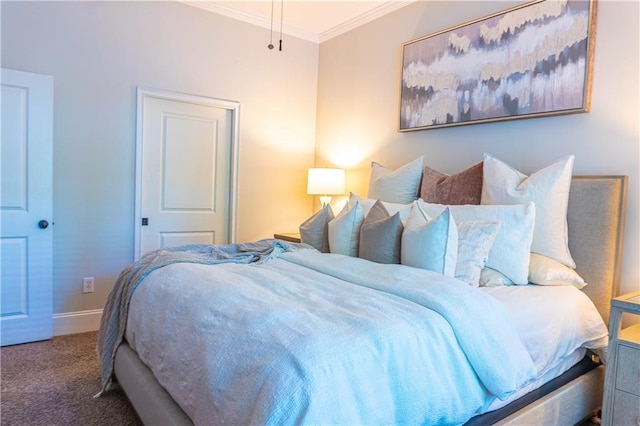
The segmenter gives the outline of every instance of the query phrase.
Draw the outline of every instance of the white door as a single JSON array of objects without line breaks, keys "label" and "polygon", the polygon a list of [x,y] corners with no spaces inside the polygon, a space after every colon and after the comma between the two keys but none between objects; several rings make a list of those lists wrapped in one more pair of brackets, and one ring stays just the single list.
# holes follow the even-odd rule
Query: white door
[{"label": "white door", "polygon": [[136,259],[145,253],[158,248],[197,243],[222,244],[231,242],[235,237],[235,198],[238,104],[209,98],[143,89],[138,89],[137,181],[136,190]]},{"label": "white door", "polygon": [[6,69],[2,69],[0,164],[0,266],[1,270],[0,315],[0,346],[52,338],[52,333],[52,172],[53,88],[53,77]]}]

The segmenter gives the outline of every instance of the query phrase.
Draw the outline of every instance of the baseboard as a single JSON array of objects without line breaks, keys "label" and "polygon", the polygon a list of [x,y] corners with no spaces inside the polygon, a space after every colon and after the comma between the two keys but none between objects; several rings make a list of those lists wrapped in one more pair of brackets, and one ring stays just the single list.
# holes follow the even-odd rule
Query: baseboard
[{"label": "baseboard", "polygon": [[80,333],[98,330],[103,310],[101,309],[61,313],[53,315],[53,335],[55,336]]}]

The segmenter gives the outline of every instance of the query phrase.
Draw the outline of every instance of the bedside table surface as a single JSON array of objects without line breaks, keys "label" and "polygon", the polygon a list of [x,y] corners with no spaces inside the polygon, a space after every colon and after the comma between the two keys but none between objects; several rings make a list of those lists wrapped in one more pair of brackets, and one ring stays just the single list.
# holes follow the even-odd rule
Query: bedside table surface
[{"label": "bedside table surface", "polygon": [[300,235],[299,233],[275,233],[273,238],[279,239],[290,242],[294,242],[298,243],[301,242]]},{"label": "bedside table surface", "polygon": [[640,313],[640,291],[637,292],[629,293],[612,299],[611,304],[612,306],[624,309],[629,311],[634,312]]}]

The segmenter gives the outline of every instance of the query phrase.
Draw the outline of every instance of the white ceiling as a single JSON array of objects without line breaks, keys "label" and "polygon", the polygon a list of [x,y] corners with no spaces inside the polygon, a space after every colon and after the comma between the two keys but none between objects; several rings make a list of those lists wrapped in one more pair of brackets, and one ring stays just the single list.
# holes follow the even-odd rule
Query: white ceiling
[{"label": "white ceiling", "polygon": [[273,40],[279,40],[281,13],[282,15],[282,33],[319,43],[336,36],[409,4],[417,0],[389,0],[385,1],[351,0],[262,0],[255,1],[242,0],[179,0],[185,3],[203,9],[264,27],[269,29],[273,28],[274,35]]}]

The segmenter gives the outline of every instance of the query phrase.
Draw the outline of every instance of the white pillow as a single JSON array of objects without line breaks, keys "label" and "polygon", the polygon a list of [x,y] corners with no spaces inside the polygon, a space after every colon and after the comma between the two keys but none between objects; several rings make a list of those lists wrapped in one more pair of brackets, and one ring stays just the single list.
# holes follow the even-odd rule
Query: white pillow
[{"label": "white pillow", "polygon": [[481,273],[500,226],[500,222],[462,222],[457,224],[458,234],[458,251],[457,262],[455,270],[455,277],[475,287],[478,287]]},{"label": "white pillow", "polygon": [[358,257],[359,237],[359,233],[364,217],[363,210],[357,202],[356,204],[350,207],[346,204],[339,214],[332,220],[328,224],[329,246],[330,252],[342,254],[354,257]]},{"label": "white pillow", "polygon": [[419,186],[421,181],[423,165],[423,156],[395,170],[390,170],[375,162],[372,162],[369,185],[368,198],[394,203],[410,203],[416,199],[419,191]]},{"label": "white pillow", "polygon": [[532,252],[530,260],[529,281],[534,284],[551,286],[566,285],[572,285],[581,290],[587,284],[582,277],[574,270],[548,257]]},{"label": "white pillow", "polygon": [[536,219],[531,251],[547,256],[574,269],[575,263],[569,251],[568,242],[567,209],[574,159],[572,155],[564,157],[556,162],[528,176],[521,173],[500,160],[488,154],[484,154],[482,204],[519,204],[532,201],[536,204]]},{"label": "white pillow", "polygon": [[401,264],[433,271],[449,276],[454,276],[456,268],[458,249],[458,235],[456,225],[450,212],[447,208],[433,220],[417,205],[414,205],[403,231],[401,243]]},{"label": "white pillow", "polygon": [[479,287],[487,287],[504,286],[513,285],[513,282],[508,278],[499,272],[492,268],[484,267],[481,271],[479,282]]},{"label": "white pillow", "polygon": [[[412,208],[412,203],[405,204],[403,203],[393,203],[382,201],[381,202],[391,217],[396,213],[399,213],[399,216],[402,222],[406,221]],[[363,210],[365,218],[377,200],[367,198],[363,198],[351,192],[348,201],[349,206],[359,203]]]},{"label": "white pillow", "polygon": [[[500,222],[500,226],[486,262],[486,266],[495,269],[505,275],[515,283],[524,285],[528,283],[528,275],[531,243],[533,235],[536,209],[533,203],[528,204],[506,205],[456,205],[448,206],[456,222],[475,221],[495,221]],[[447,206],[436,204],[426,203],[421,200],[417,203],[429,216],[434,217],[440,214]]]}]

